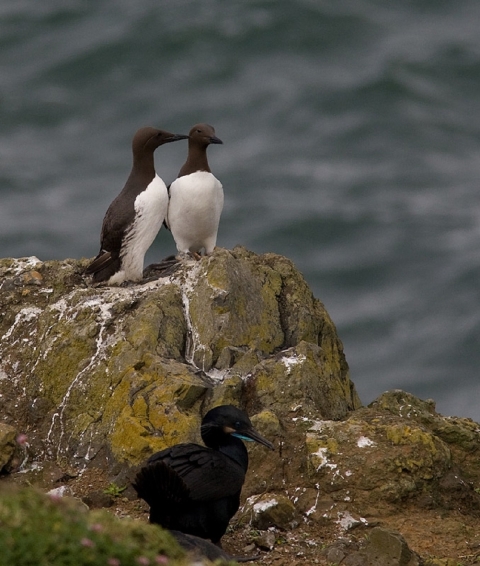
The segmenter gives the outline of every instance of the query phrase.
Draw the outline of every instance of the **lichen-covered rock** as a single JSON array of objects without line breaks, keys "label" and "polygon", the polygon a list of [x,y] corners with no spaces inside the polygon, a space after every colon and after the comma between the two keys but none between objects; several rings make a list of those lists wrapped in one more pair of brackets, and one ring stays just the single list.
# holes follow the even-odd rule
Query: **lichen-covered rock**
[{"label": "lichen-covered rock", "polygon": [[402,535],[397,533],[383,528],[377,527],[372,530],[368,540],[365,552],[368,566],[418,566],[419,562],[418,557],[411,551]]},{"label": "lichen-covered rock", "polygon": [[409,547],[403,536],[396,531],[381,527],[375,527],[371,531],[367,538],[359,543],[341,538],[334,543],[323,549],[322,553],[330,564],[341,564],[347,566],[418,566],[421,562],[418,556]]},{"label": "lichen-covered rock", "polygon": [[[387,503],[398,504],[406,500],[415,501],[420,507],[461,508],[466,512],[480,516],[480,495],[476,488],[478,484],[478,456],[480,452],[480,426],[467,419],[453,419],[437,415],[431,401],[422,401],[405,392],[396,391],[382,395],[368,407],[356,410],[341,421],[313,420],[307,417],[295,418],[295,425],[305,428],[305,445],[308,463],[307,474],[318,491],[316,501],[312,506],[314,494],[310,489],[304,495],[291,493],[290,497],[299,497],[306,500],[303,507],[310,518],[321,520],[328,518],[335,522],[346,507],[366,512],[374,506]],[[327,493],[333,503],[330,507],[317,509],[325,499]],[[458,435],[445,435],[443,431],[453,426]]]},{"label": "lichen-covered rock", "polygon": [[[198,262],[187,261],[163,278],[120,287],[93,287],[82,277],[87,260],[41,262],[35,258],[0,260],[0,390],[3,422],[12,426],[16,434],[5,437],[7,472],[21,468],[14,480],[57,490],[101,469],[117,486],[127,486],[136,466],[153,452],[180,441],[200,441],[199,428],[202,415],[213,406],[230,403],[246,409],[256,429],[275,444],[275,453],[258,444],[248,446],[250,463],[241,498],[267,507],[254,521],[256,528],[292,528],[296,523],[338,534],[339,540],[326,548],[328,560],[350,566],[362,566],[375,563],[409,564],[408,549],[391,531],[365,543],[367,531],[403,510],[430,510],[442,517],[449,512],[473,519],[467,530],[458,518],[435,520],[429,530],[456,532],[457,540],[472,539],[480,512],[480,425],[468,419],[451,418],[436,414],[433,401],[423,401],[401,390],[384,393],[368,407],[361,407],[332,320],[288,259],[272,254],[256,255],[239,247],[231,251],[220,250]],[[253,519],[247,505],[237,518],[240,523]],[[105,505],[98,485],[90,490],[99,505]],[[398,548],[394,556],[380,550],[385,538],[387,548]],[[130,485],[123,494],[130,498],[136,497]],[[298,531],[281,533],[287,539]]]},{"label": "lichen-covered rock", "polygon": [[271,551],[275,547],[276,537],[273,531],[269,530],[263,532],[259,535],[253,538],[253,543],[254,541],[255,546],[262,550]]},{"label": "lichen-covered rock", "polygon": [[[119,462],[138,464],[153,452],[181,441],[198,440],[201,415],[213,405],[229,402],[246,408],[251,415],[263,412],[265,425],[275,437],[282,438],[281,418],[293,408],[303,404],[303,410],[327,418],[340,418],[360,406],[335,328],[322,304],[314,298],[303,278],[288,259],[272,254],[258,256],[240,247],[230,251],[220,249],[200,261],[186,261],[173,275],[141,284],[121,287],[91,287],[82,275],[88,261],[41,262],[35,258],[0,260],[0,341],[2,378],[0,388],[6,402],[6,419],[29,436],[31,459],[50,459],[67,466],[82,467],[93,461],[113,466]],[[266,456],[264,451],[256,456],[258,463]]]},{"label": "lichen-covered rock", "polygon": [[477,464],[480,456],[480,425],[469,418],[445,417],[435,412],[435,404],[433,400],[422,401],[410,393],[399,390],[394,390],[381,395],[370,405],[371,409],[385,411],[397,416],[406,424],[413,421],[419,424],[447,444],[454,458],[462,462],[464,478],[476,486],[480,485],[480,468]]},{"label": "lichen-covered rock", "polygon": [[428,431],[418,426],[409,426],[398,420],[383,416],[370,423],[365,420],[360,420],[356,415],[343,422],[325,421],[314,422],[306,437],[310,475],[320,481],[326,492],[336,492],[346,490],[359,489],[365,491],[372,500],[380,498],[397,501],[407,496],[418,489],[426,482],[442,476],[448,470],[451,463],[450,449],[443,441]]},{"label": "lichen-covered rock", "polygon": [[478,436],[479,428],[478,424],[467,418],[445,417],[436,413],[434,400],[422,401],[410,393],[400,390],[393,390],[382,394],[370,405],[372,408],[385,410],[406,420],[415,420],[429,429],[437,436],[449,444],[466,451],[478,449]]},{"label": "lichen-covered rock", "polygon": [[344,417],[350,408],[356,405],[355,393],[349,382],[337,378],[335,373],[324,372],[319,382],[318,375],[318,369],[328,367],[328,363],[324,350],[316,344],[303,341],[296,346],[283,351],[275,356],[259,363],[251,370],[250,379],[255,384],[256,394],[262,406],[274,408],[278,414],[284,415],[302,406],[303,413],[313,414],[326,419],[336,419]]},{"label": "lichen-covered rock", "polygon": [[9,464],[13,456],[15,449],[16,445],[15,441],[16,433],[16,429],[13,427],[6,424],[0,423],[0,472]]},{"label": "lichen-covered rock", "polygon": [[293,503],[286,497],[282,495],[276,495],[274,496],[267,494],[261,496],[249,498],[246,503],[242,511],[243,518],[248,520],[252,526],[258,529],[265,530],[271,527],[275,527],[284,530],[289,530],[294,528],[298,525],[299,517],[298,513]]}]

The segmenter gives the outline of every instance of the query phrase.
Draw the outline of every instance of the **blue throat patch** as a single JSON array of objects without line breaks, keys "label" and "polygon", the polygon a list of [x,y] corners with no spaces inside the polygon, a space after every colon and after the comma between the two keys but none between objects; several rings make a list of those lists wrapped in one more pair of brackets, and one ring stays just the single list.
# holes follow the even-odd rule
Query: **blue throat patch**
[{"label": "blue throat patch", "polygon": [[238,438],[245,441],[251,441],[253,442],[254,440],[248,437],[242,435],[238,433],[232,433],[231,436]]}]

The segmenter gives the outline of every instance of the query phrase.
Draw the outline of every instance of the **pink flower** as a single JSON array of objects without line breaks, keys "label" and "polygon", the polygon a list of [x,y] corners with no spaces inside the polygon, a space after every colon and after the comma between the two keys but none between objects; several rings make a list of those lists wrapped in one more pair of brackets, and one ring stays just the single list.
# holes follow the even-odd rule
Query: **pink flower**
[{"label": "pink flower", "polygon": [[16,440],[17,443],[22,446],[28,444],[28,437],[26,434],[22,433],[21,433],[17,435]]},{"label": "pink flower", "polygon": [[157,555],[155,558],[155,563],[158,564],[167,564],[169,560],[167,556],[161,555]]},{"label": "pink flower", "polygon": [[107,565],[110,566],[120,566],[120,560],[116,558],[109,558],[107,561]]},{"label": "pink flower", "polygon": [[58,502],[62,500],[62,498],[60,495],[52,493],[47,493],[48,496],[52,502]]},{"label": "pink flower", "polygon": [[95,523],[90,526],[90,530],[96,532],[102,532],[103,530],[103,525],[99,524],[100,523]]},{"label": "pink flower", "polygon": [[83,538],[82,538],[80,542],[82,546],[89,548],[91,548],[95,546],[95,542],[90,539],[85,537]]},{"label": "pink flower", "polygon": [[141,557],[137,557],[137,562],[142,566],[149,566],[150,562],[149,558],[144,556],[139,556]]}]

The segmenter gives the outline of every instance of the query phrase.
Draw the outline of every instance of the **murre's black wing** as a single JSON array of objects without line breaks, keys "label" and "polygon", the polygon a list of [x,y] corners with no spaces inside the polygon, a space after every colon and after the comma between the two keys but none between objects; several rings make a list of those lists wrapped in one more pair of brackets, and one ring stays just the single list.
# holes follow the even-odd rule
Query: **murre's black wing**
[{"label": "murre's black wing", "polygon": [[[163,221],[163,225],[167,230],[171,231],[168,222],[168,210],[167,213]],[[170,192],[171,182],[167,187],[168,200],[169,199],[170,201]]]},{"label": "murre's black wing", "polygon": [[119,206],[119,195],[112,202],[107,210],[103,221],[101,233],[101,250],[94,260],[88,266],[84,272],[88,275],[93,275],[93,281],[96,282],[106,281],[118,271],[120,270],[121,264],[121,251],[124,240],[134,220],[134,207],[132,201],[131,206],[125,206],[125,195],[122,196],[123,200],[123,206]]}]

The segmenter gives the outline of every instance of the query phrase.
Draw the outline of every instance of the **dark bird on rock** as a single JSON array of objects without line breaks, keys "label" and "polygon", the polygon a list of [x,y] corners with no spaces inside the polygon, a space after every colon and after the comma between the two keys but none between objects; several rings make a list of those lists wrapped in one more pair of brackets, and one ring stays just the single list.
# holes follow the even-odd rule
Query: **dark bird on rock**
[{"label": "dark bird on rock", "polygon": [[180,256],[191,255],[197,258],[199,253],[204,249],[207,256],[212,253],[216,245],[218,228],[224,200],[224,196],[222,184],[211,172],[207,158],[207,147],[211,144],[220,144],[224,143],[215,135],[215,129],[207,124],[197,124],[190,131],[189,136],[187,160],[180,170],[177,179],[170,184],[169,191],[169,203],[166,224],[171,231]]},{"label": "dark bird on rock", "polygon": [[158,524],[165,528],[176,530],[210,540],[218,545],[226,530],[230,520],[239,508],[241,490],[243,485],[248,467],[248,452],[242,440],[255,441],[273,450],[273,444],[261,436],[253,427],[249,418],[245,412],[231,405],[222,405],[209,411],[202,420],[201,435],[206,447],[192,443],[183,443],[153,454],[136,475],[133,485],[138,494],[150,507],[150,522]]},{"label": "dark bird on rock", "polygon": [[180,135],[149,127],[138,129],[132,141],[133,165],[131,172],[123,189],[110,205],[104,217],[101,234],[101,248],[99,253],[86,269],[85,273],[93,276],[93,283],[104,282],[111,284],[120,284],[126,281],[136,281],[142,279],[144,259],[145,253],[153,242],[166,216],[168,205],[168,193],[164,181],[156,174],[154,164],[154,151],[161,145],[183,139],[188,139],[187,135]]}]

